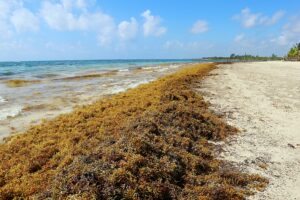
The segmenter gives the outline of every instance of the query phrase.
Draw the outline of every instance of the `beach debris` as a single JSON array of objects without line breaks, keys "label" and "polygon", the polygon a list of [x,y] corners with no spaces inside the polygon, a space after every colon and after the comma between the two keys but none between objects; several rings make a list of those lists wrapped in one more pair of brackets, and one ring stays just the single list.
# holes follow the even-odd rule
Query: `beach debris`
[{"label": "beach debris", "polygon": [[288,143],[288,146],[294,149],[297,148],[292,144]]}]

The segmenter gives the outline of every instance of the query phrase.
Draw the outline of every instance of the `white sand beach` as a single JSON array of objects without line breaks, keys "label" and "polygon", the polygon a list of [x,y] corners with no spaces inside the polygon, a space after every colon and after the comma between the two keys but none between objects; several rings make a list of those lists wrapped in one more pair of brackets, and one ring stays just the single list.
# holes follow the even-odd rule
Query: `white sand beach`
[{"label": "white sand beach", "polygon": [[250,199],[256,199],[291,200],[300,199],[300,88],[300,62],[268,62],[238,63],[227,65],[220,65],[218,69],[212,71],[210,76],[208,76],[198,89],[211,104],[211,108],[220,115],[224,115],[227,121],[232,125],[240,129],[240,134],[228,139],[228,142],[220,144],[224,150],[219,157],[232,162],[241,169],[247,172],[256,173],[268,178],[270,182],[265,191],[256,193],[256,195],[250,197]]}]

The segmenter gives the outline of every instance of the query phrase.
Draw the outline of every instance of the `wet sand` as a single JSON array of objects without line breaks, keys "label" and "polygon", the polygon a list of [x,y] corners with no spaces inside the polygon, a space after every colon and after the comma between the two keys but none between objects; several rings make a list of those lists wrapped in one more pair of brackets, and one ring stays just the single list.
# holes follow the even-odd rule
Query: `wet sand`
[{"label": "wet sand", "polygon": [[270,182],[266,190],[250,197],[250,199],[268,199],[279,200],[300,199],[300,118],[300,62],[258,62],[256,63],[238,63],[230,65],[220,65],[218,69],[213,70],[203,83],[197,88],[211,104],[211,108],[217,113],[224,116],[229,124],[239,128],[240,132],[238,136],[231,137],[227,142],[216,143],[225,150],[218,156],[222,159],[232,162],[234,165],[247,172],[256,173],[268,178]]}]

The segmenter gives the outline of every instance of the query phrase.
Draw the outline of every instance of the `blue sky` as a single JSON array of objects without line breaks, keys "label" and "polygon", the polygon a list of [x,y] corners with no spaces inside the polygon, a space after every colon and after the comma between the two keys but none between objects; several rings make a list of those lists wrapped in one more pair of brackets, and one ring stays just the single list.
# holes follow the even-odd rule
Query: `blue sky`
[{"label": "blue sky", "polygon": [[268,0],[263,1],[255,0],[208,1],[192,0],[183,1],[179,0],[130,0],[124,1],[114,0],[0,0],[0,61],[78,59],[84,59],[171,58],[197,58],[205,56],[226,56],[232,53],[241,54],[247,53],[262,55],[269,55],[273,54],[284,55],[293,44],[300,41],[300,4],[299,0]]}]

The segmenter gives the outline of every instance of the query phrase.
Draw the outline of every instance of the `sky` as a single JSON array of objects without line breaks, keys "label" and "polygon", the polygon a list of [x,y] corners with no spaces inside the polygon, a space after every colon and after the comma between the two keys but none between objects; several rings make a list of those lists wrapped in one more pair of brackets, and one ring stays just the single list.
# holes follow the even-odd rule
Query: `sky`
[{"label": "sky", "polygon": [[294,0],[222,0],[184,0],[78,0],[0,0],[0,61],[45,60],[120,59],[155,59],[168,58],[172,59],[191,58],[199,58],[209,56],[227,56],[233,53],[238,54],[247,54],[267,56],[273,53],[283,56],[291,46],[300,41],[300,0]]}]

